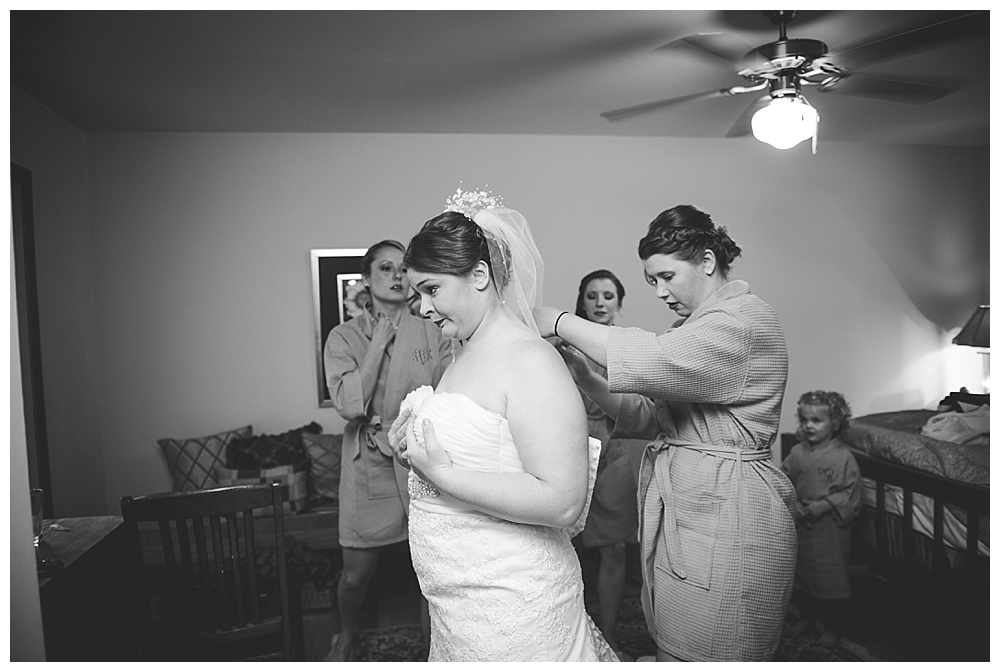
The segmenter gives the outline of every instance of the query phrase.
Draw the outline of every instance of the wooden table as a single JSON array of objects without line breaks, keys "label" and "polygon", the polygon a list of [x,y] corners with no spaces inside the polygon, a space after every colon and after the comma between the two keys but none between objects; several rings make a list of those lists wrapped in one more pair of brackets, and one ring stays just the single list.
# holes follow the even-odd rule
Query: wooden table
[{"label": "wooden table", "polygon": [[[129,647],[131,642],[126,605],[126,586],[123,580],[128,568],[123,523],[121,516],[100,516],[44,520],[42,537],[36,552],[37,560],[58,561],[62,566],[51,575],[38,578],[47,661],[98,661],[135,659]],[[64,527],[67,531],[51,530],[52,523]]]}]

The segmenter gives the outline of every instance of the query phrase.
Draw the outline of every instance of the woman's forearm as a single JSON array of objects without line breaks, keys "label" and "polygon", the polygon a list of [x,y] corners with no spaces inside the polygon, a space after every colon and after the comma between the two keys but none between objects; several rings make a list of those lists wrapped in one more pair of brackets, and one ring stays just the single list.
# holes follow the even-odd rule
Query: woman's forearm
[{"label": "woman's forearm", "polygon": [[593,402],[612,420],[616,420],[622,404],[622,395],[610,392],[609,386],[607,380],[595,373],[593,376],[589,377],[585,380],[578,380],[578,386],[587,396]]},{"label": "woman's forearm", "polygon": [[363,406],[367,409],[374,394],[385,352],[383,348],[369,347],[359,367],[358,371],[360,378],[364,402]]},{"label": "woman's forearm", "polygon": [[595,362],[603,367],[607,367],[607,348],[609,327],[579,317],[567,312],[560,317],[555,327],[555,335],[567,342],[582,352]]},{"label": "woman's forearm", "polygon": [[437,473],[436,484],[443,492],[486,513],[512,522],[553,527],[570,527],[579,517],[585,504],[586,480],[569,494],[545,483],[529,473],[503,473],[471,471],[452,467]]}]

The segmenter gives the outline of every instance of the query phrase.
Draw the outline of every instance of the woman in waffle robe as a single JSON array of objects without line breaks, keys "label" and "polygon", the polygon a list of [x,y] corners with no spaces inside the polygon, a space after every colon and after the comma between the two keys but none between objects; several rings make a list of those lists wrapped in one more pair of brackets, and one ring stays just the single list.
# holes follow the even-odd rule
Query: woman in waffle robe
[{"label": "woman in waffle robe", "polygon": [[[638,329],[599,325],[554,308],[536,308],[535,315],[541,333],[563,339],[560,348],[581,389],[616,422],[614,437],[651,438],[642,458],[638,496],[643,564],[643,606],[648,627],[657,645],[657,660],[744,661],[771,660],[776,649],[793,583],[796,556],[795,495],[790,481],[770,460],[770,447],[776,436],[787,375],[787,351],[775,310],[751,293],[745,281],[728,278],[730,266],[741,250],[708,215],[687,204],[660,213],[638,244],[646,280],[670,309],[682,318],[661,335]],[[607,381],[586,365],[586,357],[607,368]]]}]

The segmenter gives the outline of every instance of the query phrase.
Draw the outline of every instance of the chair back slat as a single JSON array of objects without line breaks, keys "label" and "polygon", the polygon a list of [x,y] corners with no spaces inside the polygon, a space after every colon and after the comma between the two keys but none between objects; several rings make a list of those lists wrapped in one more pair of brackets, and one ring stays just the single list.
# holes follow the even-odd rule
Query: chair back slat
[{"label": "chair back slat", "polygon": [[212,540],[213,560],[220,609],[218,615],[221,629],[226,629],[230,627],[228,615],[229,611],[229,601],[226,586],[227,573],[226,568],[226,555],[224,551],[220,520],[214,516],[209,519]]},{"label": "chair back slat", "polygon": [[229,563],[233,584],[233,590],[235,610],[235,622],[237,626],[245,626],[247,622],[244,618],[244,598],[242,576],[242,559],[238,537],[238,525],[237,516],[235,512],[226,515],[225,519],[229,543]]},{"label": "chair back slat", "polygon": [[[282,618],[289,623],[291,619],[289,600],[287,598],[289,588],[287,575],[285,547],[284,542],[276,543],[279,587],[280,594],[286,596],[281,602]],[[284,519],[282,513],[282,499],[279,482],[275,481],[271,485],[271,510],[277,512],[273,519],[275,540],[284,540]],[[286,651],[291,651],[293,646],[290,627],[283,631],[283,645]]]},{"label": "chair back slat", "polygon": [[[244,529],[244,536],[246,547],[247,558],[253,563],[257,556],[252,511],[248,511],[243,513]],[[251,615],[252,623],[256,624],[260,624],[261,620],[261,615],[257,577],[257,571],[248,571],[249,586],[249,590],[251,597]]]},{"label": "chair back slat", "polygon": [[204,524],[204,518],[191,518],[198,560],[199,572],[200,581],[204,584],[209,580],[210,574],[209,563]]},{"label": "chair back slat", "polygon": [[[284,540],[283,510],[279,483],[267,485],[239,486],[200,491],[121,498],[121,506],[127,535],[134,548],[134,579],[143,589],[134,591],[137,628],[141,629],[144,660],[223,660],[256,659],[276,650],[287,661],[294,655],[291,612]],[[137,524],[155,520],[162,549],[161,560],[143,551]],[[258,552],[273,542],[276,575],[259,575]],[[253,509],[268,509],[271,526],[255,526]],[[268,543],[257,539],[258,527],[263,527]]]},{"label": "chair back slat", "polygon": [[161,520],[159,523],[159,527],[161,542],[163,545],[165,562],[169,572],[174,573],[176,570],[176,560],[174,552],[174,546],[171,533],[169,521]]},{"label": "chair back slat", "polygon": [[192,565],[192,552],[188,530],[188,523],[187,519],[180,519],[176,521],[176,528],[180,553],[181,571],[185,582],[190,583],[195,581]]}]

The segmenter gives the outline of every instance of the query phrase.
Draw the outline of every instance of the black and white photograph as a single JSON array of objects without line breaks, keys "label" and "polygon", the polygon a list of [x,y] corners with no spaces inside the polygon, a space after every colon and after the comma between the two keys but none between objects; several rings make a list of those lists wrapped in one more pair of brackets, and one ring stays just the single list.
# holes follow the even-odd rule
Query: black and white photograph
[{"label": "black and white photograph", "polygon": [[361,272],[361,264],[366,248],[351,249],[315,249],[310,251],[313,307],[315,324],[315,347],[317,366],[319,403],[321,407],[332,406],[323,363],[323,349],[330,331],[337,325],[344,323],[361,314],[370,300],[370,293],[364,284]]},{"label": "black and white photograph", "polygon": [[54,7],[10,8],[10,657],[12,662],[613,662],[973,663],[990,661],[990,554],[991,22],[990,6],[766,10],[662,5],[419,5]]}]

